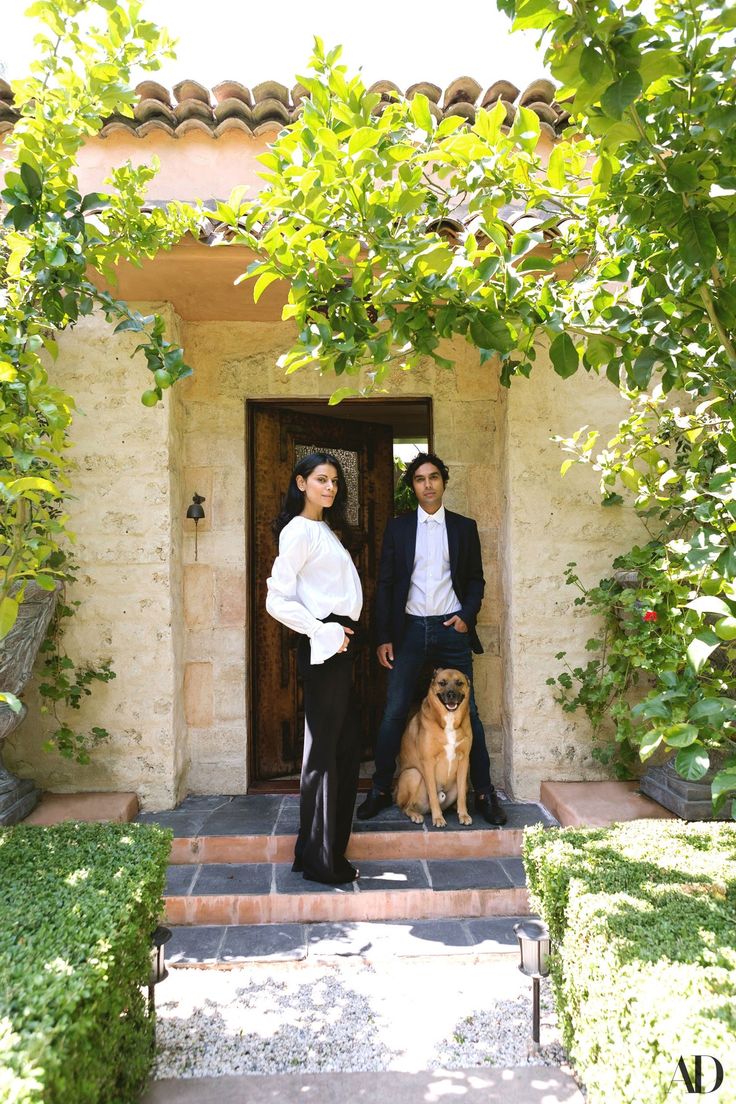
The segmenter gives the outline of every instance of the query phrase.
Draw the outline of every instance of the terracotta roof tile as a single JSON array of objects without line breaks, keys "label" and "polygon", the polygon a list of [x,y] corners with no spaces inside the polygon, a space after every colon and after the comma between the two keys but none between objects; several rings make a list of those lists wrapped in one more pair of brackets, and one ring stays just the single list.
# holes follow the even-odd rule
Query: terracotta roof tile
[{"label": "terracotta roof tile", "polygon": [[445,111],[450,107],[457,103],[467,103],[475,105],[481,91],[481,85],[471,77],[460,77],[451,83],[445,91],[443,103],[443,107]]},{"label": "terracotta roof tile", "polygon": [[209,106],[210,102],[210,94],[208,89],[195,80],[189,79],[184,80],[175,85],[173,91],[178,103],[189,100],[200,102]]},{"label": "terracotta roof tile", "polygon": [[170,94],[169,90],[159,83],[152,80],[147,80],[139,83],[134,90],[141,100],[152,99],[160,102],[164,104],[168,107],[172,107]]},{"label": "terracotta roof tile", "polygon": [[219,104],[225,100],[233,99],[241,101],[249,107],[253,107],[253,97],[250,89],[239,82],[230,80],[226,80],[213,87],[212,92]]},{"label": "terracotta roof tile", "polygon": [[143,123],[151,119],[160,119],[172,126],[176,126],[177,122],[177,118],[174,112],[168,104],[159,99],[147,98],[141,100],[134,106],[134,117],[137,123]]},{"label": "terracotta roof tile", "polygon": [[[223,80],[211,89],[188,77],[178,83],[171,91],[154,80],[143,80],[135,89],[138,96],[133,119],[116,112],[103,121],[100,137],[133,133],[142,138],[151,133],[164,133],[178,138],[190,133],[208,134],[213,137],[235,132],[257,136],[276,132],[299,117],[307,92],[298,82],[290,89],[275,80],[262,82],[251,89],[236,80]],[[439,120],[451,114],[473,122],[478,106],[489,107],[500,99],[506,109],[506,125],[511,125],[518,105],[524,105],[538,115],[543,133],[554,140],[570,120],[566,105],[555,101],[555,85],[547,79],[535,80],[522,91],[510,81],[498,79],[485,90],[472,77],[461,76],[444,89],[430,82],[415,82],[404,91],[391,80],[379,80],[370,87],[382,97],[373,112],[378,115],[397,97],[404,95],[409,99],[419,92],[427,97],[431,113]],[[11,129],[19,114],[13,109],[13,95],[9,84],[0,78],[0,136]]]},{"label": "terracotta roof tile", "polygon": [[401,90],[398,85],[393,82],[385,80],[381,80],[373,83],[367,91],[374,93],[379,93],[384,101],[388,102],[397,100],[402,95]]},{"label": "terracotta roof tile", "polygon": [[275,81],[265,81],[253,87],[253,97],[256,104],[265,101],[273,99],[278,101],[283,105],[288,108],[290,104],[289,91],[285,85]]},{"label": "terracotta roof tile", "polygon": [[521,106],[529,106],[534,102],[540,101],[548,104],[552,103],[555,97],[556,88],[551,81],[544,79],[539,79],[532,82],[525,90],[522,94],[519,101]]},{"label": "terracotta roof tile", "polygon": [[499,98],[505,101],[512,103],[516,100],[520,91],[516,85],[506,80],[498,80],[491,85],[486,91],[483,96],[481,102],[481,107],[488,107],[496,102]]},{"label": "terracotta roof tile", "polygon": [[420,93],[426,96],[430,102],[438,104],[443,91],[438,85],[428,82],[420,82],[411,85],[406,91],[407,98],[411,99],[416,93]]}]

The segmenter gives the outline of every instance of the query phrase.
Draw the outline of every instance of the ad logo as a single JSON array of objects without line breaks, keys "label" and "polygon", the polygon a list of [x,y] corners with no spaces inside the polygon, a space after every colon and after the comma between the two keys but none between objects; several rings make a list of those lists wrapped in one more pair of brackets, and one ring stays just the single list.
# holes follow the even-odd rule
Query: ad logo
[{"label": "ad logo", "polygon": [[[703,1095],[715,1092],[722,1085],[724,1078],[724,1069],[718,1058],[708,1055],[694,1055],[694,1076],[691,1075],[684,1057],[680,1056],[668,1090],[668,1094],[676,1084],[682,1084],[688,1094],[696,1094]],[[714,1075],[714,1083],[709,1087],[704,1087],[703,1063],[706,1059],[714,1068],[709,1075],[709,1080]]]}]

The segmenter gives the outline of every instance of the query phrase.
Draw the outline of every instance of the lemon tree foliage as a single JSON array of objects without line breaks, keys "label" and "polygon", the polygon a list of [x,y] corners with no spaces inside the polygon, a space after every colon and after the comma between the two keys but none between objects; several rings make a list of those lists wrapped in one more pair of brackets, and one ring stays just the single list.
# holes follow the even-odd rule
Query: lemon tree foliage
[{"label": "lemon tree foliage", "polygon": [[633,502],[647,530],[643,543],[615,561],[618,568],[635,572],[636,583],[623,588],[614,576],[587,590],[571,570],[569,580],[583,589],[579,602],[604,615],[604,631],[588,644],[593,656],[587,666],[566,670],[557,681],[567,708],[584,707],[593,721],[612,720],[619,743],[635,747],[646,760],[659,746],[672,749],[678,771],[691,781],[704,777],[715,749],[726,755],[711,787],[717,809],[736,788],[736,308],[736,90],[733,84],[735,5],[660,1],[647,17],[636,3],[565,0],[498,0],[518,28],[539,28],[547,45],[547,61],[581,133],[593,144],[592,191],[580,241],[587,235],[591,253],[590,280],[575,301],[579,316],[595,323],[599,335],[585,343],[585,357],[622,389],[630,408],[612,441],[602,442],[596,428],[585,427],[564,443],[572,462],[588,463],[598,472],[605,503]]},{"label": "lemon tree foliage", "polygon": [[137,263],[174,243],[193,222],[193,215],[179,207],[142,213],[140,209],[154,169],[127,164],[113,170],[106,194],[80,194],[75,162],[81,145],[101,128],[103,118],[115,111],[129,111],[134,98],[129,82],[133,66],[155,69],[170,50],[167,36],[141,17],[139,0],[41,0],[28,10],[44,27],[35,40],[38,54],[28,78],[14,83],[15,105],[20,111],[3,160],[2,227],[0,234],[0,624],[0,641],[13,627],[28,579],[49,590],[65,575],[67,524],[65,500],[70,491],[69,432],[75,406],[73,397],[55,383],[56,335],[99,308],[117,328],[141,333],[140,345],[154,378],[142,401],[151,406],[174,381],[189,373],[180,348],[165,339],[162,318],[145,318],[90,281],[89,269],[114,284],[116,264],[125,259]]},{"label": "lemon tree foliage", "polygon": [[[518,371],[528,376],[540,339],[551,341],[555,367],[564,377],[576,369],[580,356],[563,329],[566,281],[551,282],[554,265],[574,257],[578,214],[592,185],[583,179],[585,145],[563,142],[555,159],[555,174],[562,173],[560,157],[571,174],[558,189],[550,185],[539,158],[540,120],[531,109],[520,107],[509,130],[501,102],[479,113],[471,128],[458,115],[436,122],[426,96],[392,101],[373,114],[381,99],[337,63],[339,47],[327,53],[317,38],[309,75],[298,78],[308,92],[301,115],[261,157],[266,185],[254,200],[222,204],[216,213],[236,231],[234,241],[249,244],[259,255],[247,272],[256,301],[276,279],[290,282],[283,318],[295,321],[298,337],[282,361],[288,373],[310,365],[344,378],[333,401],[380,385],[392,367],[412,368],[423,356],[451,367],[442,341],[460,335],[478,347],[481,364],[498,355],[505,383]],[[513,208],[513,220],[527,215],[516,229],[508,224]],[[455,234],[461,219],[473,227]]]}]

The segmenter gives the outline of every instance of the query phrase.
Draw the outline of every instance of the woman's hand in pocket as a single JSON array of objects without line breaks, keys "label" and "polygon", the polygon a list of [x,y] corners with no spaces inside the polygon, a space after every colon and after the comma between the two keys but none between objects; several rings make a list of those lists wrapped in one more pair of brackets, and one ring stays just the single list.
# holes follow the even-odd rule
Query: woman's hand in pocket
[{"label": "woman's hand in pocket", "polygon": [[350,641],[350,636],[354,635],[354,630],[344,626],[344,637],[343,644],[339,650],[341,652],[346,652]]}]

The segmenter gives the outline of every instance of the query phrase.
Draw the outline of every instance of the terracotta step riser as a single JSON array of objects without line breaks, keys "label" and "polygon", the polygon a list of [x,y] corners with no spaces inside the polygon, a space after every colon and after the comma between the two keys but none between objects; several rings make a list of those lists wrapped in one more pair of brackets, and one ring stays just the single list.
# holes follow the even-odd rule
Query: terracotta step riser
[{"label": "terracotta step riser", "polygon": [[[409,832],[357,833],[351,837],[347,854],[351,860],[420,859],[455,859],[520,857],[523,834],[521,828],[500,831],[434,832]],[[176,865],[207,863],[289,862],[293,859],[295,835],[271,836],[211,836],[174,838],[169,862]]]},{"label": "terracotta step riser", "polygon": [[165,899],[165,921],[175,925],[238,924],[374,920],[427,919],[446,917],[475,917],[528,915],[530,910],[526,887],[439,891],[421,889],[396,892],[379,890],[363,893],[322,893],[250,895],[173,896]]}]

